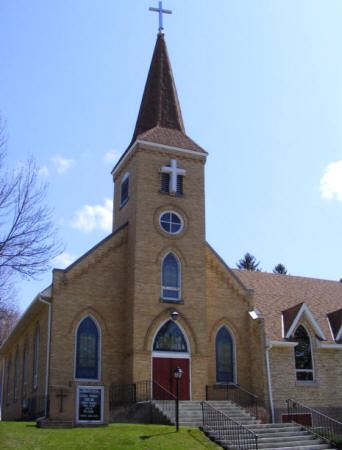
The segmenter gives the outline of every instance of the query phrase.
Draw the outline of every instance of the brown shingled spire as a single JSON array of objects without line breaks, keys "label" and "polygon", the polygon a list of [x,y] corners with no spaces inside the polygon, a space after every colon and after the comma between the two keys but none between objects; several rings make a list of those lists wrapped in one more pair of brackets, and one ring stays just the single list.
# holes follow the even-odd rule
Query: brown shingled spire
[{"label": "brown shingled spire", "polygon": [[185,132],[182,116],[167,50],[163,34],[159,33],[157,39],[147,80],[132,140],[135,141],[139,135],[157,126],[170,129],[178,130],[183,133]]}]

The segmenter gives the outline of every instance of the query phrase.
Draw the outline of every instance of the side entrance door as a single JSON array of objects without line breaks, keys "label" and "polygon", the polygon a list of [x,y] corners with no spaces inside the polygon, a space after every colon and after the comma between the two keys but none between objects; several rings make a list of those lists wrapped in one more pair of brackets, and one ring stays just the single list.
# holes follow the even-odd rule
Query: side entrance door
[{"label": "side entrance door", "polygon": [[[182,377],[179,381],[179,396],[180,400],[190,400],[190,376],[189,359],[185,358],[173,358],[153,357],[153,380],[173,394],[176,395],[176,381],[174,377],[174,370],[179,366],[183,371]],[[154,396],[155,399],[161,399],[163,394],[155,389]]]}]

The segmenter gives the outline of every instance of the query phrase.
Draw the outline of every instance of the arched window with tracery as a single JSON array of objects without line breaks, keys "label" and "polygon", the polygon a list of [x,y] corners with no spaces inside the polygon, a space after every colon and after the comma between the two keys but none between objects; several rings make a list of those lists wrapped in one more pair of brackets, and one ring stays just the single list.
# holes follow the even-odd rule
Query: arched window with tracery
[{"label": "arched window with tracery", "polygon": [[100,350],[100,334],[98,326],[90,316],[88,316],[82,320],[77,329],[76,336],[76,360],[75,377],[78,379],[99,379],[100,365],[99,366]]},{"label": "arched window with tracery", "polygon": [[177,257],[171,252],[164,257],[162,264],[162,298],[168,300],[178,301],[181,297],[181,270],[180,263]]},{"label": "arched window with tracery", "polygon": [[156,336],[154,341],[153,350],[155,351],[184,352],[188,352],[188,347],[186,341],[182,332],[178,325],[173,321],[169,320],[161,327]]},{"label": "arched window with tracery", "polygon": [[223,384],[234,382],[234,345],[232,336],[228,329],[223,325],[218,331],[216,335],[215,343],[216,365],[216,382],[219,383],[225,383]]},{"label": "arched window with tracery", "polygon": [[304,326],[300,325],[294,334],[294,338],[298,345],[294,348],[295,358],[296,377],[297,381],[314,381],[314,376],[313,365],[311,343],[309,335]]}]

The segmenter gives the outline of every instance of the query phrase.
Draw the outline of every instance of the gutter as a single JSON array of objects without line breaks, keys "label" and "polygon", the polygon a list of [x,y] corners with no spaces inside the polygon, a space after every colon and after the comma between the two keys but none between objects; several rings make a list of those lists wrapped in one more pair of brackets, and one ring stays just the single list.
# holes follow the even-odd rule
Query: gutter
[{"label": "gutter", "polygon": [[50,358],[50,349],[51,331],[52,303],[48,301],[43,299],[41,295],[38,298],[41,302],[46,304],[49,306],[48,321],[48,335],[47,339],[46,358],[46,369],[45,390],[45,407],[44,416],[36,419],[37,421],[40,420],[46,419],[48,415],[48,392],[49,380]]},{"label": "gutter", "polygon": [[271,414],[272,423],[275,423],[274,407],[273,400],[272,383],[270,366],[269,357],[269,349],[272,348],[272,343],[266,338],[265,354],[266,360],[267,377],[269,394],[269,398]]},{"label": "gutter", "polygon": [[0,422],[2,419],[2,407],[4,399],[4,387],[5,369],[5,357],[3,357],[2,360],[2,374],[1,383],[0,400],[1,398],[0,405]]}]

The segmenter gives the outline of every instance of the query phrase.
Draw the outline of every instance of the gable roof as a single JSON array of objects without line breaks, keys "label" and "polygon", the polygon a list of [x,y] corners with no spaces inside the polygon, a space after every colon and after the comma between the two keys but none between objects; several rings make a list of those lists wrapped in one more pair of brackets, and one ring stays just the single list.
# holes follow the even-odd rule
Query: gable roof
[{"label": "gable roof", "polygon": [[246,287],[254,290],[254,299],[256,307],[263,313],[265,320],[265,330],[268,337],[273,340],[277,340],[282,339],[282,313],[285,312],[286,320],[287,324],[294,320],[304,302],[312,315],[319,328],[327,339],[327,342],[334,342],[334,338],[330,330],[327,314],[339,310],[342,305],[342,283],[337,281],[333,281],[261,272],[248,271],[237,269],[232,270],[240,279]]},{"label": "gable roof", "polygon": [[298,305],[282,312],[283,323],[284,329],[283,337],[288,339],[292,337],[295,331],[297,326],[300,322],[304,314],[311,325],[315,332],[316,336],[323,340],[327,339],[324,333],[319,326],[306,303],[303,302]]},{"label": "gable roof", "polygon": [[339,310],[328,313],[327,316],[332,332],[336,341],[340,340],[342,335],[342,309],[339,309]]}]

